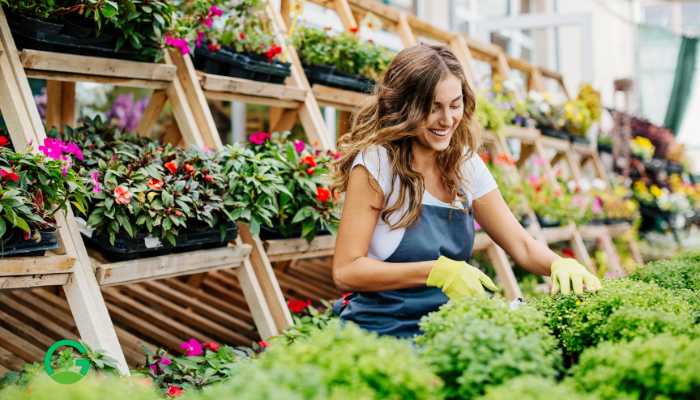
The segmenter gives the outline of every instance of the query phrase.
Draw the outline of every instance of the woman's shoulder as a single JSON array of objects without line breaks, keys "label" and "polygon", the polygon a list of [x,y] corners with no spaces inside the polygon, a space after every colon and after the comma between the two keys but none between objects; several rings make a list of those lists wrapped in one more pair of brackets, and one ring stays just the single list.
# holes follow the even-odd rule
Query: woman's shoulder
[{"label": "woman's shoulder", "polygon": [[353,163],[353,168],[358,165],[364,166],[365,168],[379,184],[382,189],[386,192],[389,188],[392,176],[391,165],[387,149],[383,146],[379,145],[371,145],[366,148],[358,152]]}]

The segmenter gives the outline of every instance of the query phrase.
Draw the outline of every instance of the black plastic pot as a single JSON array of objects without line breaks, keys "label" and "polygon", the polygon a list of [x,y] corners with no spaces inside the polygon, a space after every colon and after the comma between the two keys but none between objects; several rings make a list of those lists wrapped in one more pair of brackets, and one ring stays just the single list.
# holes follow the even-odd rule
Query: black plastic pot
[{"label": "black plastic pot", "polygon": [[[273,240],[284,239],[301,238],[301,229],[300,225],[297,229],[293,229],[288,235],[278,230],[261,225],[259,236],[261,240]],[[318,230],[316,236],[330,235],[330,232],[326,230]]]},{"label": "black plastic pot", "polygon": [[520,215],[519,221],[522,227],[523,226],[525,228],[529,227],[532,223],[532,220],[530,216],[526,214],[521,216]]},{"label": "black plastic pot", "polygon": [[569,138],[571,142],[572,143],[576,143],[585,145],[589,145],[590,144],[590,140],[586,137],[573,134],[569,134]]},{"label": "black plastic pot", "polygon": [[538,214],[536,214],[539,223],[542,228],[546,228],[557,227],[561,226],[561,222],[557,221],[545,216],[541,216]]},{"label": "black plastic pot", "polygon": [[601,219],[596,218],[594,219],[593,219],[588,223],[591,225],[602,225],[607,224],[607,219],[605,218],[599,218]]},{"label": "black plastic pot", "polygon": [[22,49],[26,48],[63,53],[141,61],[154,61],[135,51],[128,51],[123,49],[115,51],[118,38],[118,32],[103,29],[98,36],[94,26],[90,26],[89,21],[78,19],[70,19],[58,21],[50,21],[38,18],[8,12],[8,20],[12,34],[18,48]]},{"label": "black plastic pot", "polygon": [[363,76],[347,74],[336,70],[335,67],[322,65],[304,65],[304,71],[311,84],[317,83],[322,85],[366,93],[371,93],[374,87],[375,82]]},{"label": "black plastic pot", "polygon": [[569,141],[571,140],[570,134],[567,132],[559,130],[549,127],[540,127],[539,129],[543,135]]},{"label": "black plastic pot", "polygon": [[597,145],[598,152],[602,152],[611,153],[611,155],[613,151],[612,144],[604,143],[600,143],[600,141]]},{"label": "black plastic pot", "polygon": [[39,241],[28,240],[24,240],[24,232],[16,228],[11,230],[7,233],[5,238],[0,239],[0,257],[17,256],[43,256],[46,250],[51,250],[59,247],[56,230],[50,230],[40,231],[41,237]]},{"label": "black plastic pot", "polygon": [[212,74],[227,76],[271,83],[281,84],[291,73],[291,68],[289,63],[285,63],[274,60],[269,62],[265,57],[259,55],[239,53],[230,48],[223,48],[216,52],[209,51],[205,44],[195,49],[195,54],[193,62],[196,69]]},{"label": "black plastic pot", "polygon": [[237,225],[229,224],[226,229],[226,234],[222,241],[220,232],[218,228],[207,228],[192,229],[188,232],[184,232],[177,238],[175,247],[163,239],[151,244],[151,240],[145,240],[148,235],[141,233],[132,238],[124,233],[117,234],[114,245],[110,244],[108,235],[104,233],[93,233],[92,237],[83,234],[84,241],[88,246],[97,250],[110,262],[124,261],[190,251],[222,247],[237,237]]}]

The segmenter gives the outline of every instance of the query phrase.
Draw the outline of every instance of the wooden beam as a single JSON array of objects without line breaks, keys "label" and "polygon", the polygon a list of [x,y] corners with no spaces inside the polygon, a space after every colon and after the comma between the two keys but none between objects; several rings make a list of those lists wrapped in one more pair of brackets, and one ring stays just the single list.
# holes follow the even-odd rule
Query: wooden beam
[{"label": "wooden beam", "polygon": [[269,112],[270,128],[270,132],[289,131],[292,129],[294,125],[297,120],[297,111],[294,109],[286,109],[282,108],[272,107]]},{"label": "wooden beam", "polygon": [[397,27],[398,29],[398,33],[404,46],[405,47],[409,47],[414,46],[417,42],[409,24],[407,15],[404,13],[400,13]]},{"label": "wooden beam", "polygon": [[66,273],[70,272],[76,261],[74,257],[63,255],[49,255],[42,257],[16,257],[0,258],[0,276],[11,276],[28,275]]},{"label": "wooden beam", "polygon": [[347,1],[348,0],[333,0],[335,10],[339,17],[343,25],[347,31],[351,32],[358,28],[357,22]]},{"label": "wooden beam", "polygon": [[167,100],[167,93],[163,90],[155,90],[151,95],[147,106],[144,112],[136,131],[139,136],[154,138],[154,134],[152,131],[154,126],[158,120]]}]

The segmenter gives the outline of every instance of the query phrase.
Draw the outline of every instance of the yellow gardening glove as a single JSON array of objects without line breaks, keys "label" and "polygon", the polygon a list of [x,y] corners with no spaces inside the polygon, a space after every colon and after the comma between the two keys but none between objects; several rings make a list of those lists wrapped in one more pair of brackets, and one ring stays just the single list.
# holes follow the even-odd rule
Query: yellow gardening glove
[{"label": "yellow gardening glove", "polygon": [[435,263],[429,274],[426,283],[427,286],[438,287],[452,300],[470,296],[485,297],[484,287],[493,291],[498,291],[498,288],[486,274],[463,261],[457,261],[441,256]]},{"label": "yellow gardening glove", "polygon": [[552,283],[551,290],[551,294],[553,295],[559,292],[563,294],[570,294],[572,286],[575,294],[582,294],[584,290],[584,284],[587,291],[593,292],[598,290],[602,287],[600,280],[577,261],[571,258],[560,258],[553,262],[550,268],[550,275]]}]

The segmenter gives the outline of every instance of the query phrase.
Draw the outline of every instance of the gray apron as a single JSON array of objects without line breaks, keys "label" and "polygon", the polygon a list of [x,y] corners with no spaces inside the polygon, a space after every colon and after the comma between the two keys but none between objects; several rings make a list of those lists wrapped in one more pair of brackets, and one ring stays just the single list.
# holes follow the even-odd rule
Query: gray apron
[{"label": "gray apron", "polygon": [[[389,335],[401,338],[409,338],[421,333],[418,324],[421,318],[427,314],[436,310],[449,300],[439,288],[421,286],[413,288],[374,292],[356,292],[334,304],[334,310],[342,320],[354,322],[364,329],[383,335]],[[384,261],[393,263],[437,260],[441,255],[456,260],[468,261],[471,255],[474,239],[474,223],[471,209],[467,212],[452,208],[423,204],[418,222],[407,228],[399,245],[393,254]]]}]

